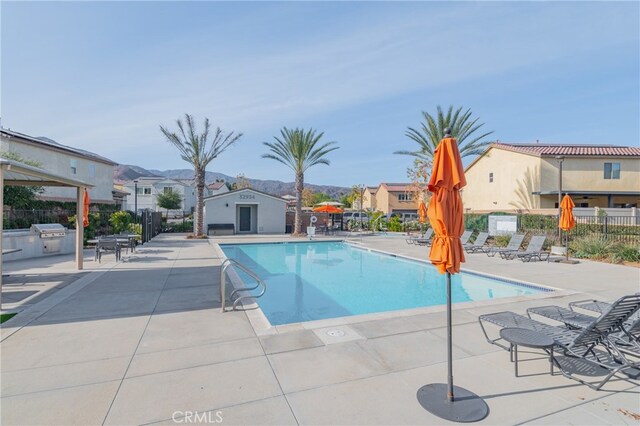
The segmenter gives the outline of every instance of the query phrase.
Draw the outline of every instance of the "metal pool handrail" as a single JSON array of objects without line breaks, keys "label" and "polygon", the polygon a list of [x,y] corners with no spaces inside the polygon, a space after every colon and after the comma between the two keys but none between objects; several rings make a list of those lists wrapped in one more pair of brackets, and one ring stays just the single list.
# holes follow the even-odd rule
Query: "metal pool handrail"
[{"label": "metal pool handrail", "polygon": [[237,305],[241,300],[249,298],[258,298],[265,294],[267,287],[266,283],[252,271],[234,259],[227,258],[222,262],[221,267],[220,288],[221,308],[222,312],[226,312],[226,271],[229,266],[234,265],[242,270],[256,281],[256,285],[252,287],[244,287],[236,289],[230,294],[230,300],[240,292],[243,291],[251,291],[261,286],[262,286],[261,292],[257,295],[250,295],[240,296],[233,302],[232,309],[235,310]]}]

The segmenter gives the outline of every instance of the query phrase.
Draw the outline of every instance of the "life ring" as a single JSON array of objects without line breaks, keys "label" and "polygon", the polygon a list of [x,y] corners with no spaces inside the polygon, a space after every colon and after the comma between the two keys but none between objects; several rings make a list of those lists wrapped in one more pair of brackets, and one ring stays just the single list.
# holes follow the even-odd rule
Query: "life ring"
[{"label": "life ring", "polygon": [[310,222],[313,224],[315,224],[317,221],[317,217],[315,216],[311,216],[310,218]]}]

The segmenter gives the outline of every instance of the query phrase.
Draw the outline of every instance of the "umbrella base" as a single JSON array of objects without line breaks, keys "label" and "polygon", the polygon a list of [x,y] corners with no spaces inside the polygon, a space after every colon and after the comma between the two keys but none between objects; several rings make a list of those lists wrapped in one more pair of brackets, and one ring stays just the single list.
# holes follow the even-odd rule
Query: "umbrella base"
[{"label": "umbrella base", "polygon": [[417,393],[417,399],[424,409],[437,416],[444,419],[457,422],[475,422],[483,419],[489,414],[489,409],[484,400],[477,395],[463,388],[453,386],[454,390],[454,401],[449,401],[447,397],[448,384],[429,384],[420,388]]}]

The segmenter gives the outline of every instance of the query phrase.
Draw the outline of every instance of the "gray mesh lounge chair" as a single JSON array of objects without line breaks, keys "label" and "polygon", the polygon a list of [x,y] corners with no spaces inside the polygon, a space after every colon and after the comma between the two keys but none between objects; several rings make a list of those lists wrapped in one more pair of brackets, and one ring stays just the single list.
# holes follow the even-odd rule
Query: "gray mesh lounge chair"
[{"label": "gray mesh lounge chair", "polygon": [[[580,330],[574,330],[563,327],[557,327],[543,323],[513,312],[502,312],[479,316],[479,323],[488,342],[507,349],[507,347],[499,343],[500,338],[490,339],[483,323],[489,323],[502,327],[514,327],[530,329],[547,335],[554,339],[556,347],[562,350],[567,357],[576,358],[590,364],[607,370],[608,372],[600,382],[595,385],[577,378],[560,364],[562,375],[585,384],[593,389],[598,390],[617,373],[640,368],[640,361],[629,361],[610,338],[611,334],[619,331],[624,323],[640,308],[640,293],[619,298],[607,311]],[[600,344],[605,348],[606,353],[596,349]]]},{"label": "gray mesh lounge chair", "polygon": [[477,253],[482,252],[483,249],[489,236],[487,232],[480,232],[475,240],[473,244],[464,246],[465,251],[468,253]]},{"label": "gray mesh lounge chair", "polygon": [[412,236],[406,239],[407,244],[416,244],[417,240],[426,239],[431,238],[434,232],[432,228],[428,228],[425,232],[425,233],[420,236]]},{"label": "gray mesh lounge chair", "polygon": [[431,243],[431,239],[433,235],[434,231],[432,228],[429,228],[422,237],[414,239],[414,244],[421,245],[430,245]]},{"label": "gray mesh lounge chair", "polygon": [[[621,324],[620,329],[611,333],[608,339],[609,343],[617,347],[618,351],[640,357],[640,311],[636,311],[628,320]],[[527,313],[529,317],[533,314],[556,321],[563,323],[567,327],[575,329],[582,329],[589,326],[598,316],[589,315],[577,312],[560,306],[551,305],[549,306],[536,307],[527,309]],[[608,304],[609,310],[614,304]]]},{"label": "gray mesh lounge chair", "polygon": [[517,251],[501,252],[500,254],[503,259],[509,259],[507,260],[518,258],[524,262],[528,262],[532,260],[545,260],[549,257],[549,253],[542,250],[542,248],[546,239],[545,235],[536,235],[531,238],[528,244],[526,249],[523,251]]},{"label": "gray mesh lounge chair", "polygon": [[461,236],[460,241],[463,246],[468,244],[469,240],[472,235],[474,231],[472,230],[465,230]]},{"label": "gray mesh lounge chair", "polygon": [[[596,317],[611,309],[612,303],[605,302],[594,300],[582,300],[569,303],[569,309],[562,307],[553,305],[533,308],[529,308],[527,312],[535,314],[564,323],[566,326],[579,329],[589,325]],[[633,339],[640,341],[640,310],[629,318],[622,326],[624,334]],[[575,310],[577,308],[583,309],[592,313],[592,315],[582,313]]]},{"label": "gray mesh lounge chair", "polygon": [[519,249],[524,239],[525,235],[523,234],[514,234],[509,241],[508,245],[505,247],[494,247],[496,246],[485,247],[481,250],[485,253],[490,257],[495,257],[496,254],[504,252],[517,252]]}]

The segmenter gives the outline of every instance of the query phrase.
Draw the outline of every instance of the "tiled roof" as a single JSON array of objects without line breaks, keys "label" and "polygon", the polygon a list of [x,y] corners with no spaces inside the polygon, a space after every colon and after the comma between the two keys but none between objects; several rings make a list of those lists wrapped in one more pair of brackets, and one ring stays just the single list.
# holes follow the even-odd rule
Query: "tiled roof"
[{"label": "tiled roof", "polygon": [[640,147],[634,147],[610,145],[579,145],[525,144],[512,144],[498,142],[491,144],[491,147],[538,156],[554,156],[558,155],[567,156],[603,156],[626,157],[633,157],[640,156]]},{"label": "tiled roof", "polygon": [[388,191],[395,192],[407,191],[411,189],[411,184],[409,183],[381,183],[381,186],[385,186],[386,187]]},{"label": "tiled roof", "polygon": [[24,134],[7,129],[2,128],[0,131],[5,136],[10,138],[14,137],[22,139],[22,140],[56,149],[73,153],[81,157],[87,158],[111,165],[116,165],[118,164],[107,158],[85,150],[64,145],[46,137],[35,137]]},{"label": "tiled roof", "polygon": [[225,185],[225,182],[215,182],[208,184],[206,187],[212,190],[217,190],[221,188],[221,187]]}]

